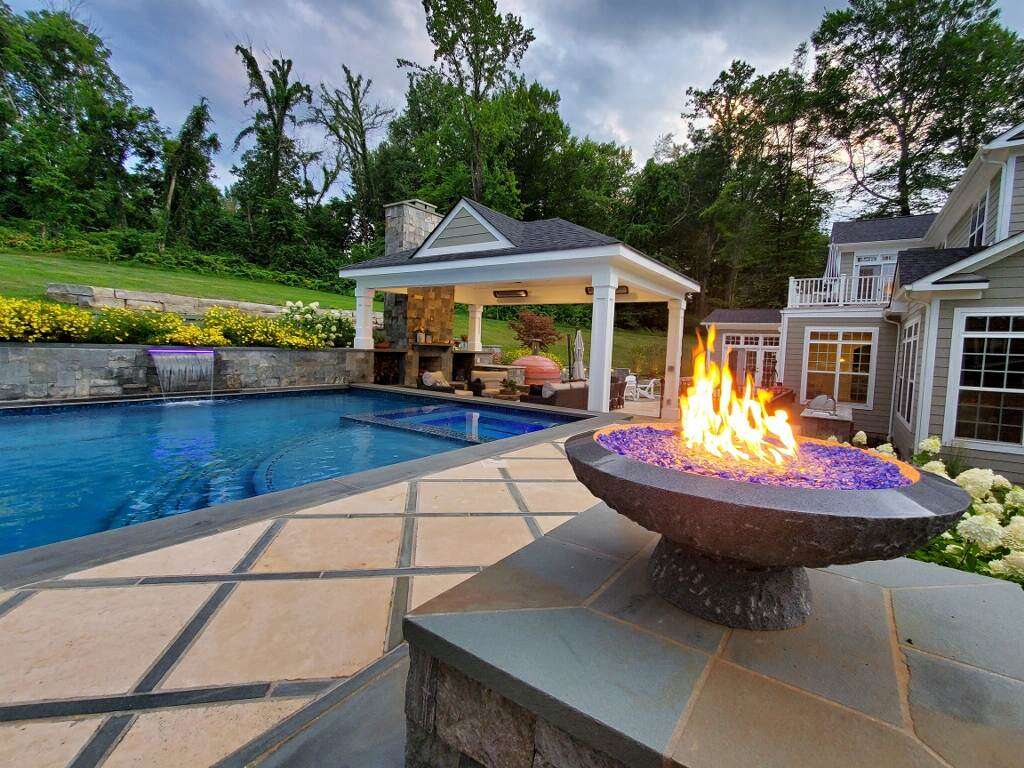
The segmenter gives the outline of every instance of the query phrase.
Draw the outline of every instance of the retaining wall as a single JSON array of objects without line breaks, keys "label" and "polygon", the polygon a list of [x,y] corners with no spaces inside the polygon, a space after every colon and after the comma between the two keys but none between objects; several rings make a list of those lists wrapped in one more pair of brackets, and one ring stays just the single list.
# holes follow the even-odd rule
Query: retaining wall
[{"label": "retaining wall", "polygon": [[[148,353],[148,345],[46,344],[0,343],[0,401],[37,400],[57,401],[73,399],[147,394],[160,392],[155,369]],[[219,347],[215,354],[214,390],[240,390],[373,382],[373,351],[349,349],[307,350]]]}]

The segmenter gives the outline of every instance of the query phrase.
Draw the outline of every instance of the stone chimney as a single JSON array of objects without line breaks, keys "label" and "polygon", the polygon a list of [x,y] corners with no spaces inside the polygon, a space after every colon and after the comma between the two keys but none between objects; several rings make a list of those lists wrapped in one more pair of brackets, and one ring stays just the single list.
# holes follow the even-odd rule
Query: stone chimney
[{"label": "stone chimney", "polygon": [[385,205],[385,255],[387,255],[419,246],[440,222],[444,218],[436,210],[435,206],[418,199],[412,199]]}]

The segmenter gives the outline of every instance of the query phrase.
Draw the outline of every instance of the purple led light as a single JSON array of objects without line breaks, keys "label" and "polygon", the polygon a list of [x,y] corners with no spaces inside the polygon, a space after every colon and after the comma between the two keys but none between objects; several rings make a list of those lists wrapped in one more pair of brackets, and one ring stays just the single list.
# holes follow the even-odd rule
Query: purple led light
[{"label": "purple led light", "polygon": [[902,474],[897,465],[855,448],[810,442],[799,443],[798,459],[779,467],[723,460],[689,451],[682,445],[675,430],[639,426],[613,430],[598,436],[597,440],[605,448],[626,457],[664,468],[719,478],[766,485],[839,490],[885,489],[909,485],[912,481]]}]

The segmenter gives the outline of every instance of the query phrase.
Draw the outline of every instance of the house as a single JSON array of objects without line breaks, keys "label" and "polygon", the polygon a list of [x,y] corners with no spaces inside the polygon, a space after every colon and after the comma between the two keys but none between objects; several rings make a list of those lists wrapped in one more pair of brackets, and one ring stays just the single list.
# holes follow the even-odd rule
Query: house
[{"label": "house", "polygon": [[[744,369],[756,371],[761,382],[771,375],[795,391],[799,403],[823,393],[853,408],[855,427],[880,438],[889,437],[903,456],[910,455],[921,438],[939,434],[946,451],[957,451],[971,464],[988,466],[1015,478],[1024,478],[1024,127],[1022,123],[980,148],[939,212],[912,216],[839,222],[833,226],[826,268],[823,276],[790,278],[788,301],[774,327],[766,310],[717,310],[705,322],[721,318],[717,324]],[[777,328],[779,353],[772,353]]]}]

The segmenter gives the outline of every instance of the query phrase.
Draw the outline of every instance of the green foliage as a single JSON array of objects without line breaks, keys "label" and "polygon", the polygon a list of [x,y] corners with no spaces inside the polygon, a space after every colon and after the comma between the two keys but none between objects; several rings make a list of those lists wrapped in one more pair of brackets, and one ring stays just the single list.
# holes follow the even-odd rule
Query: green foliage
[{"label": "green foliage", "polygon": [[636,374],[646,376],[662,376],[664,371],[665,352],[663,347],[649,344],[634,347],[631,351],[629,366],[630,370]]},{"label": "green foliage", "polygon": [[[534,354],[530,347],[523,346],[503,349],[500,357],[501,364],[510,365],[516,360]],[[561,368],[565,368],[567,364],[563,356],[557,351],[549,349],[538,352],[539,357],[544,357],[553,361]]]}]

